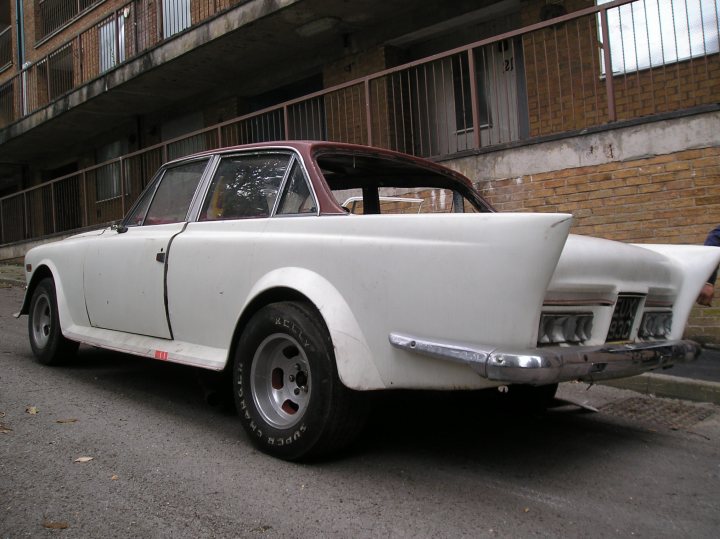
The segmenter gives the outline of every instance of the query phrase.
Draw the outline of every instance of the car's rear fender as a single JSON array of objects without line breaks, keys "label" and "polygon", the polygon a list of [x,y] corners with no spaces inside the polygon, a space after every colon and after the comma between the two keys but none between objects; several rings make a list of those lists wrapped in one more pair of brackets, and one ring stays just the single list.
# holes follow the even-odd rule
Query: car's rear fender
[{"label": "car's rear fender", "polygon": [[273,270],[262,277],[255,283],[248,296],[249,300],[243,308],[236,330],[236,337],[241,332],[244,324],[253,312],[263,305],[273,301],[306,298],[318,311],[328,329],[334,348],[338,371],[341,380],[347,387],[358,390],[383,388],[384,384],[374,362],[365,337],[347,302],[332,284],[322,276],[308,269],[296,267],[286,267]]},{"label": "car's rear fender", "polygon": [[673,311],[673,321],[670,339],[678,339],[682,338],[689,315],[704,284],[712,272],[720,262],[720,248],[692,245],[648,244],[637,244],[637,246],[663,255],[672,260],[683,276],[682,283],[678,291],[677,297]]}]

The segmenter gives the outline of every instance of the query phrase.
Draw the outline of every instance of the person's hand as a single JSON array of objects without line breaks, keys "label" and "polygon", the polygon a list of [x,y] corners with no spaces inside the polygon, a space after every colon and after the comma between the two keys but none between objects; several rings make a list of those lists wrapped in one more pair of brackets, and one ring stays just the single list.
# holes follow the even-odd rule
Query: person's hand
[{"label": "person's hand", "polygon": [[697,303],[701,305],[707,306],[711,306],[712,301],[714,296],[714,285],[710,283],[706,283],[703,287],[697,299]]}]

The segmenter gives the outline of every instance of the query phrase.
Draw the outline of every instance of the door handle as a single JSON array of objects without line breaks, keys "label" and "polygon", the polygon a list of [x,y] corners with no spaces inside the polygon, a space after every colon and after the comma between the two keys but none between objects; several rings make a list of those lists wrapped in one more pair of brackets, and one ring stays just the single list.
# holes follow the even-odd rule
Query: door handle
[{"label": "door handle", "polygon": [[166,253],[161,251],[156,254],[156,261],[162,263],[166,262],[165,261],[166,256],[165,258]]}]

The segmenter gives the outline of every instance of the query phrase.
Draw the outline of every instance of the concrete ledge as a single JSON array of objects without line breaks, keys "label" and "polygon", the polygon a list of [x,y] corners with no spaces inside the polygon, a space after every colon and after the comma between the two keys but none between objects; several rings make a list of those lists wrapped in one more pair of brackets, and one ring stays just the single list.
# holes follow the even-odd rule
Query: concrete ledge
[{"label": "concrete ledge", "polygon": [[661,374],[646,373],[638,376],[623,379],[603,381],[602,384],[617,388],[626,389],[646,394],[651,394],[662,397],[667,397],[700,402],[706,402],[720,405],[720,383],[684,378]]},{"label": "concrete ledge", "polygon": [[519,183],[527,181],[529,176],[568,169],[597,166],[613,162],[631,161],[659,155],[667,155],[686,150],[720,146],[720,111],[710,109],[687,116],[670,118],[658,121],[635,123],[621,127],[605,126],[600,130],[584,130],[569,138],[564,135],[543,142],[527,144],[506,149],[444,161],[443,164],[460,172],[479,184],[481,189],[492,189],[491,181],[513,178]]}]

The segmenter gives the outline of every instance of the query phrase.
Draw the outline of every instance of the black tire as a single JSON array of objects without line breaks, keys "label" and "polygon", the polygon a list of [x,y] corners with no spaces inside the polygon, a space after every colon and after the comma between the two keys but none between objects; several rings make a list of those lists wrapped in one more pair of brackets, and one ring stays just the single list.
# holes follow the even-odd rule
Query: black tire
[{"label": "black tire", "polygon": [[28,328],[30,342],[33,353],[39,362],[46,365],[59,365],[70,359],[77,352],[78,343],[67,339],[62,335],[58,313],[55,285],[52,278],[45,278],[37,284],[32,296],[29,309]]},{"label": "black tire", "polygon": [[309,304],[293,302],[282,302],[268,305],[257,312],[246,326],[239,341],[234,358],[233,375],[235,402],[243,426],[254,444],[262,451],[285,460],[313,459],[327,455],[347,445],[357,436],[367,416],[364,394],[346,388],[339,379],[331,339],[319,313]]}]

